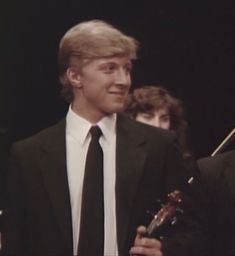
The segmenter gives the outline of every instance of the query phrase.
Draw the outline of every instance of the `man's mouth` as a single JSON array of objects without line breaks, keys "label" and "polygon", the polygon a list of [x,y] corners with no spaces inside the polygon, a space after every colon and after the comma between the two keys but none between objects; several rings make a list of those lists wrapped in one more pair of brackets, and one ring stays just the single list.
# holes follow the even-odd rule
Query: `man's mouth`
[{"label": "man's mouth", "polygon": [[111,94],[121,96],[126,96],[126,91],[110,91],[112,92],[108,92]]}]

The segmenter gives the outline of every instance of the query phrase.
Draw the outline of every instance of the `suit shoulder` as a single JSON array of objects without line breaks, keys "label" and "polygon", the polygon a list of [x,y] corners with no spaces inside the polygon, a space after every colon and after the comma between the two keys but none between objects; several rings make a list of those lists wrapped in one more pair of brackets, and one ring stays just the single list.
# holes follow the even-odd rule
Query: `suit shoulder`
[{"label": "suit shoulder", "polygon": [[18,148],[25,149],[37,146],[38,145],[45,145],[45,146],[49,145],[54,142],[55,143],[59,137],[63,136],[64,133],[65,135],[65,120],[63,119],[58,123],[45,129],[30,137],[13,143],[12,148]]},{"label": "suit shoulder", "polygon": [[234,162],[235,156],[235,150],[231,150],[233,151],[230,151],[218,154],[218,155],[207,157],[202,158],[197,161],[200,168],[204,170],[204,168],[209,169],[215,169],[224,165],[224,163],[228,162],[233,160]]},{"label": "suit shoulder", "polygon": [[171,142],[175,142],[176,138],[175,134],[172,132],[171,131],[159,128],[145,124],[129,118],[128,116],[121,114],[123,115],[119,115],[119,120],[122,125],[126,127],[125,128],[129,130],[129,132],[133,134],[133,136],[137,136],[144,137],[147,139],[160,142],[166,142],[170,143]]},{"label": "suit shoulder", "polygon": [[208,157],[202,158],[197,161],[201,174],[202,178],[207,181],[211,183],[212,182],[219,182],[222,178],[224,174],[225,169],[229,166],[235,166],[235,150],[231,151],[227,152],[221,153],[212,157]]}]

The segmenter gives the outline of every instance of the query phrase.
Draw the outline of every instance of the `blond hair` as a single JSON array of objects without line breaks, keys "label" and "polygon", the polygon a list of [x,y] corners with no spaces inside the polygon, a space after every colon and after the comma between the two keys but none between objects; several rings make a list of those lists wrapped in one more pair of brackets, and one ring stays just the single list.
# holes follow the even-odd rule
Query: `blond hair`
[{"label": "blond hair", "polygon": [[117,56],[128,56],[132,59],[136,59],[136,54],[138,47],[138,43],[135,39],[124,34],[120,31],[109,24],[103,21],[99,20],[90,20],[92,21],[83,22],[76,25],[67,31],[63,37],[60,42],[58,58],[60,82],[61,82],[62,86],[61,94],[64,96],[67,101],[71,102],[73,99],[73,95],[71,85],[67,77],[66,72],[69,67],[75,67],[81,69],[85,62],[92,59],[99,58]]}]

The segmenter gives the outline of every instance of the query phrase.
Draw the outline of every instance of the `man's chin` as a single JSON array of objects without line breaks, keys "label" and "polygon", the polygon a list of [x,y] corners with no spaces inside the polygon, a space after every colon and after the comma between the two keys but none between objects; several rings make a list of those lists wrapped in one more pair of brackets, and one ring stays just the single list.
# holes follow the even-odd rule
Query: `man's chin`
[{"label": "man's chin", "polygon": [[118,105],[107,110],[107,114],[111,114],[123,112],[125,108],[124,104],[120,105],[118,107]]},{"label": "man's chin", "polygon": [[125,107],[125,104],[123,103],[121,104],[117,104],[116,109],[115,107],[116,111],[115,112],[119,113],[124,111]]}]

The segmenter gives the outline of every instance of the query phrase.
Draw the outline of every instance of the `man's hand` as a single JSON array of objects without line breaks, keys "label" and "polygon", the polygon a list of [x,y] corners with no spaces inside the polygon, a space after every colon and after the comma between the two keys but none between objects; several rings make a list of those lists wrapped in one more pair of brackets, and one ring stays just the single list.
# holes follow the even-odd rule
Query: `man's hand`
[{"label": "man's hand", "polygon": [[148,238],[144,237],[145,232],[146,234],[146,229],[144,226],[140,226],[137,230],[137,234],[135,240],[134,245],[130,250],[130,255],[134,256],[135,255],[155,256],[163,256],[163,254],[161,250],[162,246],[161,242],[158,240],[154,238]]}]

